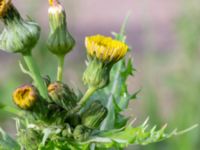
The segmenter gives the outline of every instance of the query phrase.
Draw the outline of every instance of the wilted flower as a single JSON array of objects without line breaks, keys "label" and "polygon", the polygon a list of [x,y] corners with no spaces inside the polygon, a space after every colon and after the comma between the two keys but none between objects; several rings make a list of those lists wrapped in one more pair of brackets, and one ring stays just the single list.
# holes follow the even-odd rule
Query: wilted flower
[{"label": "wilted flower", "polygon": [[3,31],[0,36],[0,49],[4,50],[8,52],[19,52],[25,54],[30,53],[31,49],[34,47],[37,42],[39,38],[40,32],[40,30],[39,25],[32,21],[26,21],[23,19],[21,17],[19,13],[16,8],[15,8],[11,2],[11,0],[1,0],[0,3],[0,17],[3,22],[4,22],[5,26],[4,30]]},{"label": "wilted flower", "polygon": [[122,58],[124,57],[127,52],[128,48],[128,47],[125,43],[115,40],[114,41],[111,37],[107,37],[100,35],[95,35],[97,36],[86,37],[85,41],[86,49],[87,47],[88,60],[89,60],[87,68],[85,72],[84,71],[83,79],[84,83],[89,85],[89,87],[93,87],[97,89],[105,87],[109,82],[109,77],[110,71],[113,65],[114,64]]},{"label": "wilted flower", "polygon": [[13,95],[13,99],[15,104],[22,109],[23,109],[27,110],[32,108],[39,99],[39,94],[37,90],[34,86],[30,85],[25,85],[23,86],[18,88],[14,91]]},{"label": "wilted flower", "polygon": [[47,43],[48,47],[49,50],[56,55],[64,55],[70,51],[73,47],[75,45],[75,41],[71,35],[68,31],[67,27],[65,10],[64,9],[57,0],[49,0],[50,7],[49,8],[48,15],[49,13],[49,18],[50,32]]}]

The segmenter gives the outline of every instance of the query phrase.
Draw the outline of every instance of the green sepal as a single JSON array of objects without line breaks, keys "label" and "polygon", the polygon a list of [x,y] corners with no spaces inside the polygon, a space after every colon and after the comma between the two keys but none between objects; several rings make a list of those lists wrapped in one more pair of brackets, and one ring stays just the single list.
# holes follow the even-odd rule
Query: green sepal
[{"label": "green sepal", "polygon": [[23,148],[21,149],[32,150],[37,150],[42,139],[42,135],[38,132],[32,129],[21,129],[19,133],[18,132],[18,136],[17,139],[22,146]]},{"label": "green sepal", "polygon": [[62,135],[63,137],[72,138],[73,136],[72,129],[70,125],[68,124],[66,124],[64,129],[62,131]]},{"label": "green sepal", "polygon": [[50,96],[51,101],[55,103],[66,110],[66,111],[70,111],[71,110],[76,106],[77,100],[76,94],[65,84],[57,81],[58,82],[55,82],[49,85],[48,88],[49,98]]},{"label": "green sepal", "polygon": [[69,32],[68,32],[66,20],[66,15],[64,10],[60,5],[58,6],[53,6],[50,8],[54,10],[53,12],[49,11],[49,19],[50,33],[48,37],[47,44],[48,49],[54,54],[57,55],[62,56],[71,51],[75,44],[75,41]]},{"label": "green sepal", "polygon": [[88,62],[87,67],[83,75],[83,80],[84,84],[86,84],[90,87],[94,87],[98,89],[99,89],[103,88],[109,84],[109,80],[110,72],[112,66],[108,64],[105,64],[99,60],[95,58],[90,58],[88,55]]},{"label": "green sepal", "polygon": [[87,127],[83,125],[79,125],[77,126],[76,126],[75,130],[74,128],[73,136],[75,140],[79,141],[83,141],[87,140],[90,135],[92,130]]},{"label": "green sepal", "polygon": [[98,101],[94,101],[89,107],[86,111],[83,112],[81,118],[82,120],[82,124],[89,128],[93,129],[97,129],[100,125],[103,120],[104,120],[106,116],[108,111],[106,107],[105,107]]},{"label": "green sepal", "polygon": [[8,10],[8,13],[4,16],[3,20],[5,25],[5,27],[0,36],[0,49],[1,49],[7,52],[18,53],[22,53],[24,54],[29,53],[36,44],[39,38],[40,34],[40,28],[38,24],[32,21],[26,21],[21,18],[20,15],[17,10],[13,5],[11,5]]}]

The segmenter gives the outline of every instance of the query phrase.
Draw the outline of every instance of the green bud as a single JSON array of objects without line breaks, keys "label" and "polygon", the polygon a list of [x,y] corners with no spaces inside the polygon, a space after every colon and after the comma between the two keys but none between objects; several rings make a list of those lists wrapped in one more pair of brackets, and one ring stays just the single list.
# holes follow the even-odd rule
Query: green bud
[{"label": "green bud", "polygon": [[51,100],[61,107],[65,109],[66,111],[70,111],[71,110],[76,106],[76,102],[77,98],[75,94],[67,85],[60,82],[54,82],[56,83],[51,83],[48,87],[48,92],[51,99]]},{"label": "green bud", "polygon": [[82,141],[87,140],[90,135],[92,131],[92,130],[88,128],[83,125],[79,125],[75,127],[77,128],[74,129],[73,135],[74,139],[78,141]]},{"label": "green bud", "polygon": [[75,44],[75,41],[71,35],[68,31],[67,27],[65,10],[63,8],[59,3],[57,0],[49,0],[50,5],[49,12],[49,17],[50,35],[49,33],[47,44],[48,48],[53,54],[58,55],[64,55],[71,51]]},{"label": "green bud", "polygon": [[5,25],[5,27],[3,31],[0,36],[0,49],[1,49],[8,52],[18,53],[17,52],[25,54],[30,52],[37,42],[39,38],[40,32],[40,27],[35,22],[31,21],[26,21],[22,19],[19,13],[15,7],[11,4],[10,4],[6,11],[1,19],[2,19]]},{"label": "green bud", "polygon": [[100,128],[99,127],[101,123],[105,118],[107,116],[107,112],[108,112],[106,107],[105,107],[98,101],[96,101],[92,103],[86,111],[82,113],[82,124],[89,128],[94,129]]},{"label": "green bud", "polygon": [[72,129],[69,124],[66,124],[65,128],[62,130],[62,136],[65,137],[71,138],[73,136],[72,131]]},{"label": "green bud", "polygon": [[42,139],[42,135],[36,131],[32,129],[27,129],[25,130],[20,130],[19,134],[18,132],[18,136],[17,138],[21,145],[22,145],[22,149],[31,150],[37,150]]},{"label": "green bud", "polygon": [[109,82],[110,70],[112,66],[111,65],[107,65],[103,63],[97,59],[95,58],[93,59],[89,58],[88,66],[87,67],[83,75],[83,80],[84,84],[86,84],[90,87],[94,87],[98,89],[99,89],[103,88],[109,84]]}]

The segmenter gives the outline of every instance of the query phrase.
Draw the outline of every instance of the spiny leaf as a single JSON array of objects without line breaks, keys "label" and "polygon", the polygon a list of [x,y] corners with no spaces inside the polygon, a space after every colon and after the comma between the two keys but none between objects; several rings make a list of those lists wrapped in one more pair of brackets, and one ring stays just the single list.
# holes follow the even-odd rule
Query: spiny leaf
[{"label": "spiny leaf", "polygon": [[20,145],[6,133],[0,128],[0,150],[20,150]]},{"label": "spiny leaf", "polygon": [[148,119],[146,119],[143,124],[137,127],[133,127],[131,122],[131,124],[130,124],[126,127],[119,129],[115,129],[107,131],[105,131],[87,141],[86,143],[95,143],[97,147],[101,149],[106,148],[124,148],[131,144],[138,145],[136,144],[145,145],[151,143],[158,142],[166,139],[171,137],[172,136],[181,134],[189,131],[198,126],[196,125],[192,126],[192,127],[182,131],[178,132],[177,131],[176,129],[169,133],[166,133],[165,130],[167,126],[165,125],[161,128],[157,130],[156,131],[156,126],[153,127],[147,130],[148,126]]},{"label": "spiny leaf", "polygon": [[[124,124],[121,124],[120,127],[125,125],[126,121],[125,117],[124,117],[119,113],[125,110],[128,106],[130,100],[135,99],[138,92],[137,92],[133,94],[129,94],[128,89],[126,82],[129,76],[132,76],[135,70],[133,67],[132,59],[130,57],[128,60],[124,59],[117,63],[113,68],[110,75],[111,81],[108,87],[104,89],[102,93],[98,93],[96,94],[107,95],[101,97],[108,97],[108,99],[106,99],[106,104],[105,104],[109,111],[107,117],[102,124],[101,129],[103,130],[108,129],[112,129],[115,127],[117,127],[119,122],[123,123],[122,122],[123,119]],[[118,33],[113,33],[116,39],[125,42],[126,37],[125,34],[125,26],[127,21],[127,17],[126,19],[122,26],[121,31],[118,35]]]}]

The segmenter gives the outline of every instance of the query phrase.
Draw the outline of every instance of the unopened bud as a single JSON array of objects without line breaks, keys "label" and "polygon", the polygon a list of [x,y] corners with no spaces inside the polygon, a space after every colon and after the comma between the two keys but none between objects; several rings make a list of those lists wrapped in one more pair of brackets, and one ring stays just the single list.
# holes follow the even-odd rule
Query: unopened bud
[{"label": "unopened bud", "polygon": [[76,105],[76,96],[75,94],[67,85],[60,82],[54,82],[56,83],[51,83],[48,87],[48,92],[51,99],[51,100],[61,107],[68,111],[72,110]]},{"label": "unopened bud", "polygon": [[66,124],[64,129],[62,131],[62,136],[65,137],[71,138],[73,136],[72,131],[72,129],[69,124]]},{"label": "unopened bud", "polygon": [[22,129],[24,130],[20,130],[20,133],[19,131],[17,139],[20,143],[21,145],[22,143],[23,149],[30,150],[34,150],[38,149],[39,146],[41,142],[42,138],[42,134],[41,134],[38,132],[32,129]]},{"label": "unopened bud", "polygon": [[92,131],[92,130],[88,128],[83,125],[79,125],[77,126],[76,126],[75,130],[74,128],[73,136],[75,140],[82,141],[87,140],[90,135]]},{"label": "unopened bud", "polygon": [[30,85],[25,85],[23,86],[18,88],[14,91],[13,95],[13,99],[15,104],[22,109],[23,109],[27,110],[32,108],[36,103],[39,99],[39,94],[37,90],[34,86]]},{"label": "unopened bud", "polygon": [[[8,52],[18,53],[17,52],[25,54],[30,52],[37,42],[39,38],[40,32],[40,27],[35,22],[31,21],[26,21],[23,19],[21,17],[19,13],[12,3],[10,2],[6,5],[9,5],[4,9],[6,10],[2,10],[2,15],[0,15],[5,25],[5,27],[3,31],[0,36],[0,49],[1,49]],[[5,0],[3,0],[2,2],[3,4]],[[1,10],[1,5],[0,8]]]},{"label": "unopened bud", "polygon": [[48,48],[53,54],[57,55],[61,55],[61,56],[66,54],[70,51],[71,51],[75,44],[75,41],[71,35],[68,31],[67,27],[65,10],[64,9],[58,1],[59,0],[49,0],[50,7],[49,8],[48,15],[49,13],[49,18],[50,32],[47,43]]},{"label": "unopened bud", "polygon": [[82,117],[82,124],[89,128],[93,129],[97,129],[100,125],[103,120],[104,120],[107,115],[107,108],[102,105],[99,101],[94,101],[96,102],[93,102],[85,112],[83,112],[81,119]]}]

